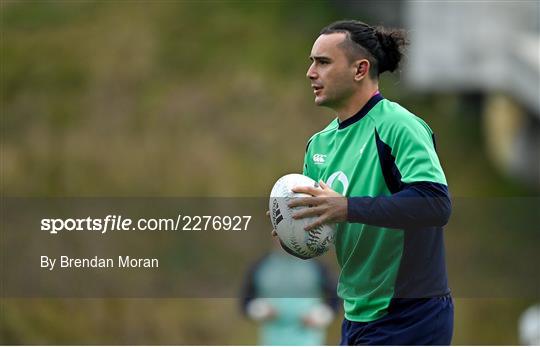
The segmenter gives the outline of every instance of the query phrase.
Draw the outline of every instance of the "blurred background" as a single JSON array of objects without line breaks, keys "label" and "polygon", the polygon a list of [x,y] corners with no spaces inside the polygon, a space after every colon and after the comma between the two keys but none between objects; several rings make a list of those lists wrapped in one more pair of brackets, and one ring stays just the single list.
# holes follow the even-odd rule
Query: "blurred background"
[{"label": "blurred background", "polygon": [[[301,172],[306,140],[333,119],[330,110],[315,107],[306,74],[309,52],[319,30],[336,19],[351,18],[377,25],[403,27],[409,32],[411,43],[401,70],[380,80],[383,96],[400,103],[427,121],[437,136],[438,151],[454,198],[454,216],[446,230],[449,274],[456,301],[454,344],[519,344],[518,323],[522,311],[540,299],[540,282],[534,253],[539,245],[540,141],[540,6],[538,1],[503,2],[311,1],[284,2],[168,1],[1,1],[1,13],[1,196],[46,197],[266,197],[276,179],[285,173]],[[28,299],[2,298],[0,317],[0,342],[12,344],[256,344],[256,326],[240,315],[237,298],[105,299]],[[499,230],[491,208],[483,210],[485,222],[469,226],[476,216],[465,214],[480,203],[493,204],[502,211],[510,198],[516,211],[529,212],[518,230]],[[534,289],[521,295],[508,295],[520,283],[506,273],[521,272]],[[470,285],[508,289],[497,295],[474,294],[474,290],[459,290]],[[339,343],[340,318],[329,329],[328,344]],[[464,270],[482,261],[482,274]],[[508,271],[485,279],[482,275],[498,268]],[[336,268],[331,253],[322,260]],[[511,260],[503,264],[491,261],[506,257]]]}]

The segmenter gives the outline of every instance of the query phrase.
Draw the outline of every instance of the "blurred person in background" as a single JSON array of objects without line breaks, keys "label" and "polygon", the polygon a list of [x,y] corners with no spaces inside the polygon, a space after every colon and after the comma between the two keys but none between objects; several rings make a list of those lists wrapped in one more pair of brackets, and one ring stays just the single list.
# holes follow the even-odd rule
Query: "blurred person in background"
[{"label": "blurred person in background", "polygon": [[452,337],[454,308],[447,279],[442,228],[450,218],[451,206],[446,179],[437,155],[434,134],[425,122],[398,104],[385,99],[379,90],[378,80],[381,73],[397,69],[407,42],[404,31],[371,26],[361,21],[338,21],[321,30],[310,54],[311,64],[307,72],[315,97],[315,104],[335,110],[334,121],[308,141],[304,164],[304,174],[319,182],[322,189],[310,187],[295,187],[292,191],[313,195],[291,201],[289,207],[306,206],[295,213],[294,218],[318,217],[306,230],[328,223],[340,223],[335,242],[337,259],[341,269],[337,293],[344,301],[345,315],[342,326],[341,345],[449,345]]},{"label": "blurred person in background", "polygon": [[335,290],[336,283],[331,277],[325,267],[318,260],[301,260],[284,252],[276,238],[271,250],[251,266],[246,276],[241,298],[241,305],[242,311],[246,316],[260,325],[258,344],[263,345],[324,345],[326,338],[326,328],[332,322],[339,305]]}]

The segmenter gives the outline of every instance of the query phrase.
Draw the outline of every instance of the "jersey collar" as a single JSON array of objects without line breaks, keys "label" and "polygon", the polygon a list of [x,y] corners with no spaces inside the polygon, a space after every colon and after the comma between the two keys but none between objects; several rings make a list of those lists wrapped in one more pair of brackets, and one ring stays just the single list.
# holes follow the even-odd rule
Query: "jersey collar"
[{"label": "jersey collar", "polygon": [[363,118],[376,104],[384,98],[380,92],[378,92],[372,96],[368,101],[356,114],[342,122],[341,121],[340,123],[338,119],[338,125],[339,123],[338,129],[343,129],[355,123]]}]

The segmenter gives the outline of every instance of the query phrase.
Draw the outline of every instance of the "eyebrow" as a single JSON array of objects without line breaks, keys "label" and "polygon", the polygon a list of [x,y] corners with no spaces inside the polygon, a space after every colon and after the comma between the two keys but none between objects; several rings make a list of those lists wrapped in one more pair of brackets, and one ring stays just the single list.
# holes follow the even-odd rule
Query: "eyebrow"
[{"label": "eyebrow", "polygon": [[317,61],[325,60],[329,61],[333,60],[329,57],[325,56],[310,56],[308,57],[310,61],[319,60]]}]

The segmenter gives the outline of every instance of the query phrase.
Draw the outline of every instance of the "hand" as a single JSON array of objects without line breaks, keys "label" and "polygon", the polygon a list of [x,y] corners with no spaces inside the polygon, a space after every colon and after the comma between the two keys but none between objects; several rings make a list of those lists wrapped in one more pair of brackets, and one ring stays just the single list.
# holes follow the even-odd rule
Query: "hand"
[{"label": "hand", "polygon": [[[270,234],[274,237],[277,237],[278,235],[275,229],[272,229],[272,233]],[[270,217],[270,212],[268,209],[266,212],[266,216]]]},{"label": "hand", "polygon": [[300,219],[308,217],[319,216],[316,220],[304,228],[306,232],[323,224],[345,222],[347,219],[347,214],[348,202],[346,197],[338,193],[333,190],[321,180],[319,183],[320,189],[308,186],[297,187],[293,187],[292,191],[296,193],[303,193],[311,195],[311,197],[296,198],[287,205],[290,207],[308,206],[292,214],[294,219]]},{"label": "hand", "polygon": [[267,300],[261,298],[257,298],[249,302],[246,308],[246,312],[249,317],[254,320],[259,322],[268,321],[276,318],[277,314],[276,310],[269,304]]},{"label": "hand", "polygon": [[330,307],[324,304],[322,304],[317,306],[310,310],[307,314],[302,317],[302,323],[307,327],[318,329],[322,329],[328,326],[332,321],[334,317],[334,314]]},{"label": "hand", "polygon": [[303,317],[302,318],[302,324],[307,327],[312,328],[319,328],[318,324],[308,315]]},{"label": "hand", "polygon": [[275,309],[271,307],[269,307],[267,313],[258,321],[269,321],[273,320],[277,318],[277,313]]}]

